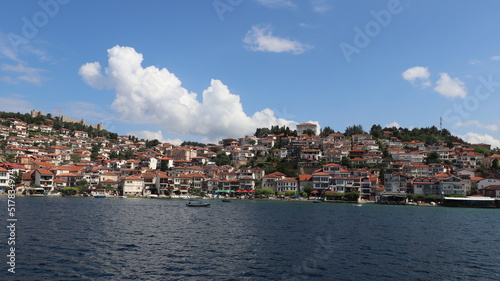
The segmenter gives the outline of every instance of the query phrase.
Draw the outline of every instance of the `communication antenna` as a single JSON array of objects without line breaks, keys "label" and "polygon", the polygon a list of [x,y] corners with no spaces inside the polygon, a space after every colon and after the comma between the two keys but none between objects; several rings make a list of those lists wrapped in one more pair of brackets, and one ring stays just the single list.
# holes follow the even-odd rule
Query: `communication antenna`
[{"label": "communication antenna", "polygon": [[442,117],[440,117],[440,130],[444,129],[443,128],[442,123]]}]

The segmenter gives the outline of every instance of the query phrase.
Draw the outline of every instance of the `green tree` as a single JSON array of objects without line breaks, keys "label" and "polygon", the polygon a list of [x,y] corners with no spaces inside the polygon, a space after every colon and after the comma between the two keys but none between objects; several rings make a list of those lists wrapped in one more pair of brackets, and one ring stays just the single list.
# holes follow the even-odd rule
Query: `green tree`
[{"label": "green tree", "polygon": [[80,180],[75,183],[77,186],[81,186],[88,185],[88,181],[84,179]]},{"label": "green tree", "polygon": [[261,189],[256,189],[255,192],[255,196],[271,196],[275,194],[275,193],[272,189],[266,188],[259,188]]},{"label": "green tree", "polygon": [[307,195],[307,197],[310,197],[311,192],[315,190],[314,189],[312,186],[305,186],[303,190],[304,190],[304,191]]},{"label": "green tree", "polygon": [[428,152],[426,160],[426,164],[435,163],[439,163],[441,162],[439,158],[440,158],[440,156],[438,152],[434,151],[429,153]]},{"label": "green tree", "polygon": [[345,197],[347,201],[357,201],[359,197],[359,193],[355,192],[350,192],[345,194]]},{"label": "green tree", "polygon": [[370,130],[370,134],[376,139],[380,138],[382,135],[382,131],[383,133],[382,127],[379,125],[372,125],[371,129]]},{"label": "green tree", "polygon": [[89,185],[87,181],[83,179],[83,180],[78,181],[74,184],[76,184],[76,187],[80,193],[90,192],[90,190]]},{"label": "green tree", "polygon": [[18,185],[22,183],[22,173],[20,172],[14,172],[13,175],[14,185]]},{"label": "green tree", "polygon": [[289,177],[297,177],[297,170],[291,166],[290,162],[289,162],[285,160],[282,160],[278,162],[276,166],[276,170],[284,174]]},{"label": "green tree", "polygon": [[484,154],[485,157],[491,156],[493,153],[493,152],[489,150],[484,147],[480,146],[476,146],[474,149],[474,151],[480,153]]},{"label": "green tree", "polygon": [[71,155],[71,159],[73,163],[77,163],[81,162],[81,157],[80,157],[77,155]]},{"label": "green tree", "polygon": [[10,163],[14,162],[14,159],[17,157],[13,154],[10,154],[6,156],[6,161]]},{"label": "green tree", "polygon": [[352,168],[352,164],[351,160],[347,157],[343,156],[341,160],[341,165],[347,168]]},{"label": "green tree", "polygon": [[185,142],[181,143],[181,146],[193,146],[202,147],[206,147],[207,145],[203,143],[192,141],[183,141]]},{"label": "green tree", "polygon": [[315,135],[315,131],[311,129],[307,129],[303,131],[303,134],[305,134],[309,136],[313,136]]},{"label": "green tree", "polygon": [[164,172],[168,170],[168,161],[161,160],[160,163],[160,171]]},{"label": "green tree", "polygon": [[119,153],[119,159],[122,160],[128,160],[133,158],[134,151],[129,149],[130,150],[122,151]]},{"label": "green tree", "polygon": [[109,158],[112,159],[118,159],[119,157],[119,155],[114,149],[110,154]]},{"label": "green tree", "polygon": [[204,192],[199,188],[192,188],[190,191],[192,195],[197,196],[201,196],[202,198],[205,194],[205,192]]},{"label": "green tree", "polygon": [[346,129],[344,135],[349,137],[356,134],[363,134],[365,133],[363,129],[362,125],[352,125],[354,126],[350,126],[346,127]]},{"label": "green tree", "polygon": [[320,135],[323,136],[327,136],[336,132],[332,129],[331,128],[330,126],[325,126],[327,127],[324,127],[321,131]]},{"label": "green tree", "polygon": [[91,156],[91,160],[94,161],[96,160],[99,155],[100,150],[102,146],[100,143],[98,144],[92,144]]},{"label": "green tree", "polygon": [[495,171],[498,171],[500,167],[499,165],[499,161],[498,158],[495,158],[492,162],[491,169]]},{"label": "green tree", "polygon": [[64,187],[59,189],[59,191],[64,195],[68,196],[72,196],[76,195],[79,190],[78,188],[74,187]]},{"label": "green tree", "polygon": [[219,166],[226,165],[230,165],[231,163],[231,157],[225,153],[220,153],[215,157],[214,162]]}]

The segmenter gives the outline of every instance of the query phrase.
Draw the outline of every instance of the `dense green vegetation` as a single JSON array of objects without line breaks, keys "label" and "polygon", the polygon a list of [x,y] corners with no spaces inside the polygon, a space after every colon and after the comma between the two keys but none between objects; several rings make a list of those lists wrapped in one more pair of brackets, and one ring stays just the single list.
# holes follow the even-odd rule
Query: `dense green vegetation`
[{"label": "dense green vegetation", "polygon": [[208,146],[206,144],[194,141],[185,141],[181,143],[181,146],[191,146],[204,147]]},{"label": "dense green vegetation", "polygon": [[265,196],[271,196],[275,195],[275,194],[274,190],[267,188],[260,188],[255,190],[255,195],[256,197]]},{"label": "dense green vegetation", "polygon": [[259,138],[263,137],[266,135],[271,134],[278,135],[283,134],[286,136],[297,136],[297,134],[296,130],[292,130],[288,127],[284,126],[280,127],[277,125],[275,126],[271,126],[271,128],[257,128],[255,134],[253,135]]},{"label": "dense green vegetation", "polygon": [[[444,142],[450,145],[452,142],[456,142],[465,144],[466,142],[460,138],[451,134],[446,128],[440,130],[434,126],[423,128],[415,128],[411,129],[399,127],[385,128],[382,129],[380,125],[373,125],[370,132],[375,138],[383,138],[396,137],[402,141],[407,142],[414,140],[420,141],[425,143],[428,145],[432,145],[438,142]],[[382,132],[391,132],[391,135],[386,135]]]},{"label": "dense green vegetation", "polygon": [[359,193],[357,192],[349,192],[347,193],[336,193],[326,194],[326,197],[331,200],[336,200],[353,201],[357,201],[359,197]]}]

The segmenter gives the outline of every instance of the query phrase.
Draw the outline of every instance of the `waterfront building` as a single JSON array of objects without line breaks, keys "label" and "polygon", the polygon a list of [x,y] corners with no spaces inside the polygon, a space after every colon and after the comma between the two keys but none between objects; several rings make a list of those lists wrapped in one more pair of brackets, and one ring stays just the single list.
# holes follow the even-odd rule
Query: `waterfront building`
[{"label": "waterfront building", "polygon": [[8,170],[4,168],[0,167],[0,188],[1,190],[5,190],[5,189],[9,188],[9,184],[10,174],[9,170]]},{"label": "waterfront building", "polygon": [[120,182],[120,186],[122,191],[122,194],[126,196],[136,196],[143,195],[144,189],[144,181],[142,178],[135,176],[130,176],[128,177],[122,178]]}]

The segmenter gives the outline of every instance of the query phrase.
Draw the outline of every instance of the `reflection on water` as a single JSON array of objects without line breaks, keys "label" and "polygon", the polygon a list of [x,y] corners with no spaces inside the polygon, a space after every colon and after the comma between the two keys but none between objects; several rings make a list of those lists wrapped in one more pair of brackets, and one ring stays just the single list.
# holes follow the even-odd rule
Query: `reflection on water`
[{"label": "reflection on water", "polygon": [[[500,280],[500,236],[498,232],[499,210],[365,205],[357,209],[348,204],[313,204],[309,202],[233,201],[229,204],[213,199],[209,208],[186,208],[184,200],[141,199],[47,198],[17,198],[18,212],[17,272],[15,276],[18,280],[286,280],[314,279],[319,280],[436,280],[453,279]],[[6,267],[0,276],[7,276]]]}]

